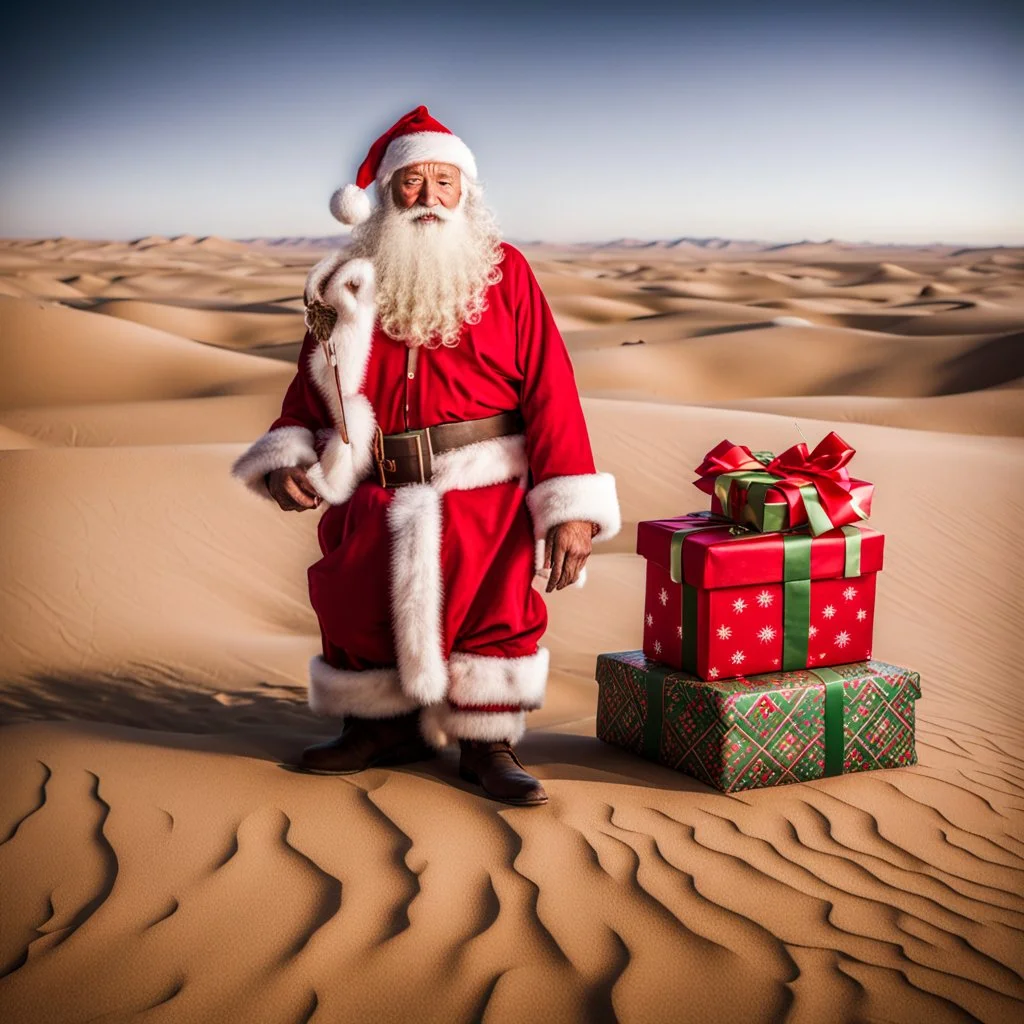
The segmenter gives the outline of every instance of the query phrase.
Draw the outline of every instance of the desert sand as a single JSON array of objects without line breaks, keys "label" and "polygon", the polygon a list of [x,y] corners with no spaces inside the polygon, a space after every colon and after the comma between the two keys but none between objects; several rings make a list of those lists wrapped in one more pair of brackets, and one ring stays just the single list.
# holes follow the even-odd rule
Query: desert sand
[{"label": "desert sand", "polygon": [[[1020,642],[1024,611],[1024,251],[847,246],[841,243],[525,246],[571,350],[599,467],[616,475],[625,523],[620,537],[594,550],[585,586],[547,595],[553,670],[546,701],[517,750],[552,798],[540,809],[497,804],[456,776],[457,749],[434,761],[333,779],[287,773],[277,763],[338,729],[305,706],[305,663],[320,647],[304,571],[318,556],[315,513],[288,515],[255,498],[227,474],[231,461],[272,421],[295,368],[305,271],[323,253],[308,246],[157,237],[126,243],[57,239],[0,244],[0,619],[1,623],[0,1020],[20,1022],[663,1021],[1012,1021],[1024,1012],[1024,754]],[[691,471],[720,439],[776,451],[833,429],[857,448],[856,475],[877,483],[872,525],[887,534],[886,567],[879,580],[874,655],[919,670],[918,766],[727,795],[597,740],[595,655],[641,646],[644,562],[634,553],[635,522],[707,507]]]}]

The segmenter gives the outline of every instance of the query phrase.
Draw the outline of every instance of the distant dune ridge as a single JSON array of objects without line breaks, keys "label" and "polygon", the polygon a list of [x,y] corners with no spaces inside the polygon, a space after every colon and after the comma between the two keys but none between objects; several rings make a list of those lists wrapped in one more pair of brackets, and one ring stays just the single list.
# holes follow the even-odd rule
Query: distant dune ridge
[{"label": "distant dune ridge", "polygon": [[[0,622],[0,764],[5,782],[0,807],[0,1019],[7,1021],[559,1021],[1016,1021],[1024,1011],[1024,755],[1019,634],[1024,615],[1024,249],[693,239],[526,246],[572,356],[599,468],[616,473],[624,521],[623,534],[591,556],[586,586],[549,596],[552,682],[518,750],[552,797],[543,809],[493,803],[457,778],[455,750],[432,762],[338,778],[299,777],[275,764],[336,727],[305,707],[306,660],[320,648],[304,570],[319,557],[315,514],[289,516],[255,500],[227,474],[232,461],[277,415],[303,333],[302,288],[307,269],[335,239],[146,238],[128,242],[57,239],[0,242]],[[704,507],[691,470],[721,438],[777,451],[835,428],[857,449],[856,474],[877,482],[873,524],[887,534],[886,568],[879,580],[875,655],[920,671],[918,766],[729,796],[597,741],[594,735],[596,653],[640,647],[644,564],[633,552],[636,521]]]}]

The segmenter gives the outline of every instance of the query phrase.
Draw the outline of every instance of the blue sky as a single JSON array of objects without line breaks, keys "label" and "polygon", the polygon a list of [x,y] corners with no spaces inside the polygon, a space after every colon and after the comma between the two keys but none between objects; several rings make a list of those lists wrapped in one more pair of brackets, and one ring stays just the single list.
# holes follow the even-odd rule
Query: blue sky
[{"label": "blue sky", "polygon": [[184,1],[153,11],[141,4],[47,5],[15,14],[0,48],[0,75],[7,103],[0,134],[0,235],[128,238],[146,234],[319,235],[342,231],[326,208],[332,189],[351,180],[371,141],[403,113],[421,103],[472,147],[488,194],[508,238],[561,241],[690,235],[775,239],[842,237],[853,241],[1024,243],[1024,143],[1018,126],[1024,106],[1024,22],[1013,5],[997,3],[754,3],[561,5],[518,2],[487,11],[464,4],[221,3]]}]

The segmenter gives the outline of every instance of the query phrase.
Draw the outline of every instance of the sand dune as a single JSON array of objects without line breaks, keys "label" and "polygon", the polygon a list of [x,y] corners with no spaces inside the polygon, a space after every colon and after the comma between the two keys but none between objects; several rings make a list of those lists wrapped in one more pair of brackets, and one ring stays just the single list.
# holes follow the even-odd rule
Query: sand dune
[{"label": "sand dune", "polygon": [[248,349],[254,346],[285,342],[301,342],[305,329],[301,312],[270,307],[262,312],[198,309],[175,305],[127,300],[109,300],[90,306],[90,311],[138,323],[194,340],[234,349]]},{"label": "sand dune", "polygon": [[[553,671],[547,700],[518,749],[552,796],[543,810],[495,804],[457,777],[455,750],[432,762],[338,778],[300,777],[276,764],[336,728],[305,708],[305,661],[320,648],[304,570],[317,557],[316,514],[286,515],[257,500],[228,477],[229,463],[275,416],[295,366],[250,354],[287,338],[310,252],[156,236],[127,244],[60,240],[0,247],[0,470],[4,543],[0,548],[0,704],[4,793],[0,806],[0,1018],[6,1021],[280,1021],[391,1020],[1012,1021],[1024,1005],[1024,730],[1019,702],[1024,446],[1021,273],[1013,252],[863,251],[807,243],[768,255],[684,246],[541,254],[536,269],[568,337],[599,467],[617,475],[624,531],[590,558],[587,585],[548,596]],[[921,672],[917,767],[727,796],[596,740],[595,654],[640,646],[644,564],[633,552],[636,521],[705,506],[691,470],[722,437],[775,451],[835,428],[857,448],[856,473],[877,483],[872,523],[888,537],[878,599],[875,652]],[[941,302],[917,305],[922,288],[941,285]],[[801,317],[811,326],[773,325],[777,316]],[[978,298],[977,280],[1006,291]]]},{"label": "sand dune", "polygon": [[269,376],[278,381],[283,372],[277,363],[194,345],[182,338],[144,326],[50,304],[0,297],[0,329],[5,339],[0,356],[0,410],[66,402],[111,401],[145,398],[170,398],[250,392]]}]

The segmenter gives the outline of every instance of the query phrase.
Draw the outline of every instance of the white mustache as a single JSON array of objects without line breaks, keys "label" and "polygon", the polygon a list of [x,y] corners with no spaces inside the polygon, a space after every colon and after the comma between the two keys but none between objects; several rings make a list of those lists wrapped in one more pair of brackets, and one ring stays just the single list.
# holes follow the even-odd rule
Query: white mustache
[{"label": "white mustache", "polygon": [[437,206],[431,207],[427,207],[415,206],[399,211],[399,216],[404,220],[415,221],[427,216],[431,215],[442,221],[448,221],[452,220],[454,216],[453,212],[438,204]]}]

